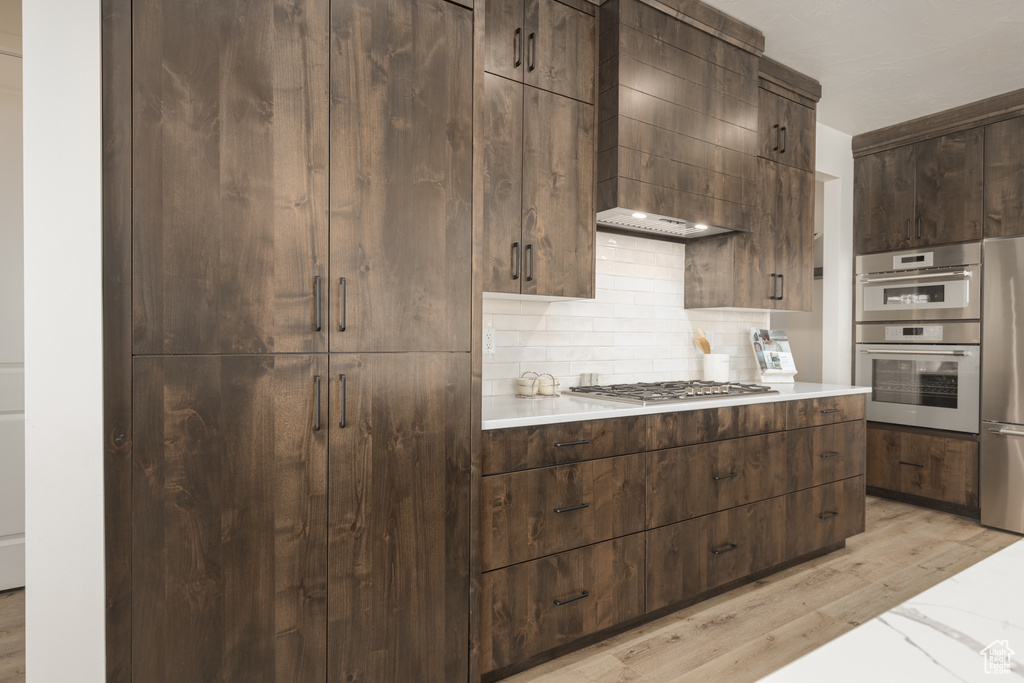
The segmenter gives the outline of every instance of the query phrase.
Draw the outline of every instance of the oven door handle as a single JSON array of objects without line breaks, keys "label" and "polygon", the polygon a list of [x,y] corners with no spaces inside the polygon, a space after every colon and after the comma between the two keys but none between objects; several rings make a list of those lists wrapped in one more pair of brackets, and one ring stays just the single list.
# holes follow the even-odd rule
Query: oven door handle
[{"label": "oven door handle", "polygon": [[916,275],[898,276],[875,278],[862,277],[859,282],[862,284],[867,284],[897,281],[916,280],[920,279],[953,276],[973,277],[973,270],[963,270],[961,271],[950,271],[938,273],[927,273]]},{"label": "oven door handle", "polygon": [[971,352],[963,349],[943,350],[893,350],[889,349],[881,350],[875,350],[861,349],[860,353],[867,355],[885,354],[894,355],[925,355],[948,356],[970,356]]},{"label": "oven door handle", "polygon": [[989,431],[998,435],[1007,436],[1017,436],[1024,437],[1024,431],[1015,430],[1003,428],[990,428]]}]

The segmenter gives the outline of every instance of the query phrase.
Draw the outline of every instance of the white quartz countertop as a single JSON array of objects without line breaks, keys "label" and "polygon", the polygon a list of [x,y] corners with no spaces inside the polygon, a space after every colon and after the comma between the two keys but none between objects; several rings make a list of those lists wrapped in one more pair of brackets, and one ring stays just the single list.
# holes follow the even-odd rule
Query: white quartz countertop
[{"label": "white quartz countertop", "polygon": [[[762,683],[853,683],[895,681],[1000,681],[998,670],[1004,661],[1013,664],[1002,680],[1017,681],[1024,677],[1024,585],[1020,580],[1024,559],[1024,543],[1017,542],[828,643],[762,679]],[[1000,654],[1008,654],[1009,660],[999,660]]]},{"label": "white quartz countertop", "polygon": [[642,406],[605,400],[565,395],[553,398],[526,399],[507,396],[484,398],[482,408],[482,429],[486,430],[560,423],[712,408],[870,393],[871,389],[866,387],[797,382],[792,384],[771,385],[779,394],[760,394],[720,397],[674,403]]}]

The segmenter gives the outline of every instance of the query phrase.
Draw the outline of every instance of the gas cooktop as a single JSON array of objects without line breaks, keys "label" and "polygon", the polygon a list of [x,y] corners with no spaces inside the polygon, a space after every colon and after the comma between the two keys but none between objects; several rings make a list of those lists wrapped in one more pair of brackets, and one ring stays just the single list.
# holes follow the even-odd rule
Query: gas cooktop
[{"label": "gas cooktop", "polygon": [[765,385],[694,380],[595,386],[583,386],[570,388],[566,393],[572,395],[641,405],[660,404],[729,396],[757,394],[776,394],[780,392]]}]

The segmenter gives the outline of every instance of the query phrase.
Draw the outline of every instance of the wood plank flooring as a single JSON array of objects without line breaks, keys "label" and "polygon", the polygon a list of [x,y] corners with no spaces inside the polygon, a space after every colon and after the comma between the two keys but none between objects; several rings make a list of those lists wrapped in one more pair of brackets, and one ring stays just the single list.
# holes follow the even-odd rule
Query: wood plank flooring
[{"label": "wood plank flooring", "polygon": [[[975,521],[870,496],[867,500],[867,532],[849,539],[846,549],[789,569],[509,678],[508,682],[577,683],[668,683],[698,681],[754,681],[1018,540],[1019,536],[981,527]],[[0,592],[0,683],[24,683],[24,590]]]},{"label": "wood plank flooring", "polygon": [[0,683],[24,683],[25,677],[25,590],[19,589],[0,593]]},{"label": "wood plank flooring", "polygon": [[981,527],[976,521],[874,497],[867,497],[867,532],[849,539],[845,549],[789,569],[506,679],[511,683],[678,683],[696,681],[754,681],[1018,540],[1019,536]]}]

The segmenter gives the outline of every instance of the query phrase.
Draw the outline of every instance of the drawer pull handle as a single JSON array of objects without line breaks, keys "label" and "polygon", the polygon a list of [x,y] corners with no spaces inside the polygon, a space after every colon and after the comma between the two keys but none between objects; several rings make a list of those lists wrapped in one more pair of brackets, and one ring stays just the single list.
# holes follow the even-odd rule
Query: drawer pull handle
[{"label": "drawer pull handle", "polygon": [[819,412],[823,415],[832,414],[840,412],[840,409],[825,409],[827,410],[822,410]]},{"label": "drawer pull handle", "polygon": [[565,447],[570,446],[585,445],[590,443],[590,440],[585,439],[581,440],[567,442],[561,442],[553,444],[556,447]]},{"label": "drawer pull handle", "polygon": [[556,513],[563,513],[588,508],[590,504],[585,502],[578,505],[570,507],[560,508],[555,508],[554,511]]},{"label": "drawer pull handle", "polygon": [[903,461],[899,461],[899,464],[911,466],[919,468],[924,468],[924,465]]},{"label": "drawer pull handle", "polygon": [[833,452],[824,453],[819,456],[823,459],[825,459],[835,457],[840,455],[841,453],[837,451],[831,451]]},{"label": "drawer pull handle", "polygon": [[834,517],[838,516],[839,513],[836,511],[830,511],[819,514],[819,520],[825,520]]},{"label": "drawer pull handle", "polygon": [[712,479],[716,481],[733,478],[738,476],[738,472],[733,472],[727,475],[714,475]]},{"label": "drawer pull handle", "polygon": [[719,555],[729,552],[738,548],[738,544],[730,544],[724,548],[716,549],[711,549],[710,551],[712,554]]},{"label": "drawer pull handle", "polygon": [[555,599],[553,603],[557,606],[561,606],[590,596],[589,591],[583,590],[580,595],[570,598],[566,600],[561,600]]}]

